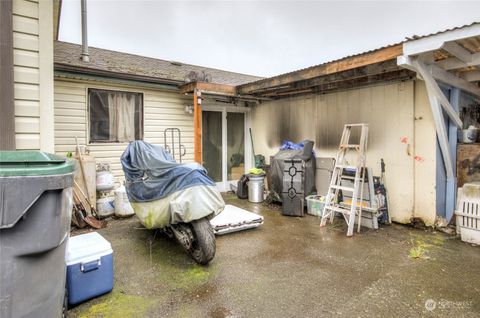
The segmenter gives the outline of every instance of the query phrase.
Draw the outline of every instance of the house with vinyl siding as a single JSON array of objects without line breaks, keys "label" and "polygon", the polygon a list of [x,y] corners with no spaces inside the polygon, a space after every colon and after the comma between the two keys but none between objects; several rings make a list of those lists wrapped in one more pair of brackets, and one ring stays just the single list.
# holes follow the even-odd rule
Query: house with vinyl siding
[{"label": "house with vinyl siding", "polygon": [[80,61],[80,45],[54,41],[58,16],[58,2],[15,0],[2,2],[0,14],[2,21],[2,52],[1,119],[2,149],[37,149],[64,154],[74,149],[76,139],[88,148],[98,162],[109,162],[118,181],[122,178],[119,158],[129,140],[140,139],[165,146],[165,132],[169,127],[181,130],[182,161],[201,161],[222,190],[227,190],[230,184],[253,165],[249,131],[252,127],[254,150],[268,157],[275,153],[283,140],[299,141],[306,139],[315,140],[315,152],[321,157],[334,157],[343,125],[361,121],[370,125],[369,148],[367,152],[367,163],[378,176],[381,158],[386,162],[386,182],[392,220],[406,224],[417,218],[431,226],[438,220],[452,220],[458,176],[462,181],[476,181],[475,166],[475,145],[457,144],[457,132],[476,119],[472,118],[479,103],[478,72],[475,67],[480,63],[480,26],[476,23],[412,39],[393,45],[266,79],[252,76],[100,49],[90,48],[90,62]]}]

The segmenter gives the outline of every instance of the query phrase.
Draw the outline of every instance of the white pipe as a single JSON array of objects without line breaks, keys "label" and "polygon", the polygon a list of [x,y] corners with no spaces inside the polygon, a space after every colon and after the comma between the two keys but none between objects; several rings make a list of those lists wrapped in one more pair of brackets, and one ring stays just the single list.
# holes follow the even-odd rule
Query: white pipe
[{"label": "white pipe", "polygon": [[86,0],[81,0],[81,18],[82,38],[82,48],[81,59],[85,62],[89,62],[88,42],[87,21],[87,5]]}]

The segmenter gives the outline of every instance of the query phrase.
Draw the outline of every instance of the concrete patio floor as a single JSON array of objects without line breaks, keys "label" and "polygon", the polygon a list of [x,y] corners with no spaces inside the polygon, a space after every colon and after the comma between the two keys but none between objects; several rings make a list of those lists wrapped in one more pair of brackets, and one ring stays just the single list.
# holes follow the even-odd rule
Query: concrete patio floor
[{"label": "concrete patio floor", "polygon": [[318,228],[319,220],[311,215],[303,218],[280,216],[280,206],[261,204],[252,204],[231,195],[225,195],[227,202],[261,214],[265,217],[265,224],[256,229],[217,237],[217,254],[208,267],[197,266],[176,242],[143,228],[136,218],[110,221],[107,228],[99,231],[113,245],[114,257],[115,288],[111,293],[82,304],[68,311],[70,317],[312,317],[338,316],[345,317],[480,317],[480,248],[462,242],[457,238],[429,230],[421,230],[399,225],[386,226],[376,231],[367,229],[351,238],[346,238],[344,222],[340,219],[324,228]]}]

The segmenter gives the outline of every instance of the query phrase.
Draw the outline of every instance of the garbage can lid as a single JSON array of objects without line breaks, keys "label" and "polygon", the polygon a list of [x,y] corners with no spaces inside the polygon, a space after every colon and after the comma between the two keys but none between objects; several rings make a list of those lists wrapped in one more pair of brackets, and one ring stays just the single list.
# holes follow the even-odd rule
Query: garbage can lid
[{"label": "garbage can lid", "polygon": [[27,176],[50,175],[56,175],[70,173],[75,170],[75,164],[74,160],[69,160],[60,156],[40,151],[0,151],[0,177],[11,176]]}]

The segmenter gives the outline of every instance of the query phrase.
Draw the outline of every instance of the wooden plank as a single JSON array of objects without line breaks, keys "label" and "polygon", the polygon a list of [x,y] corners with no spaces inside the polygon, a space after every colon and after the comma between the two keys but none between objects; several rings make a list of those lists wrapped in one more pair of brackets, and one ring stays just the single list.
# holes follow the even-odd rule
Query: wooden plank
[{"label": "wooden plank", "polygon": [[346,58],[336,61],[316,66],[290,73],[285,74],[251,83],[242,85],[237,87],[237,94],[251,94],[257,91],[278,86],[287,85],[297,81],[306,80],[325,75],[331,74],[348,70],[393,59],[403,54],[403,45],[400,44],[395,45],[370,52]]},{"label": "wooden plank", "polygon": [[411,79],[415,74],[408,70],[397,70],[397,71],[380,74],[365,76],[342,81],[334,81],[306,89],[286,89],[278,91],[269,92],[261,96],[266,96],[275,98],[280,97],[284,97],[290,95],[298,95],[314,93],[318,94],[321,93],[328,93],[341,90],[364,87],[381,83],[391,82]]},{"label": "wooden plank", "polygon": [[216,83],[198,82],[190,82],[179,87],[181,94],[193,93],[195,89],[203,93],[207,93],[232,96],[236,95],[236,87],[231,85],[221,84]]},{"label": "wooden plank", "polygon": [[201,105],[197,102],[200,100],[201,102],[201,94],[195,89],[193,94],[194,114],[194,161],[202,165],[202,116],[201,111],[202,113]]},{"label": "wooden plank", "polygon": [[471,62],[472,58],[472,54],[467,50],[455,42],[447,42],[442,46],[442,50],[443,49],[452,55],[456,57],[465,63],[467,63]]}]

